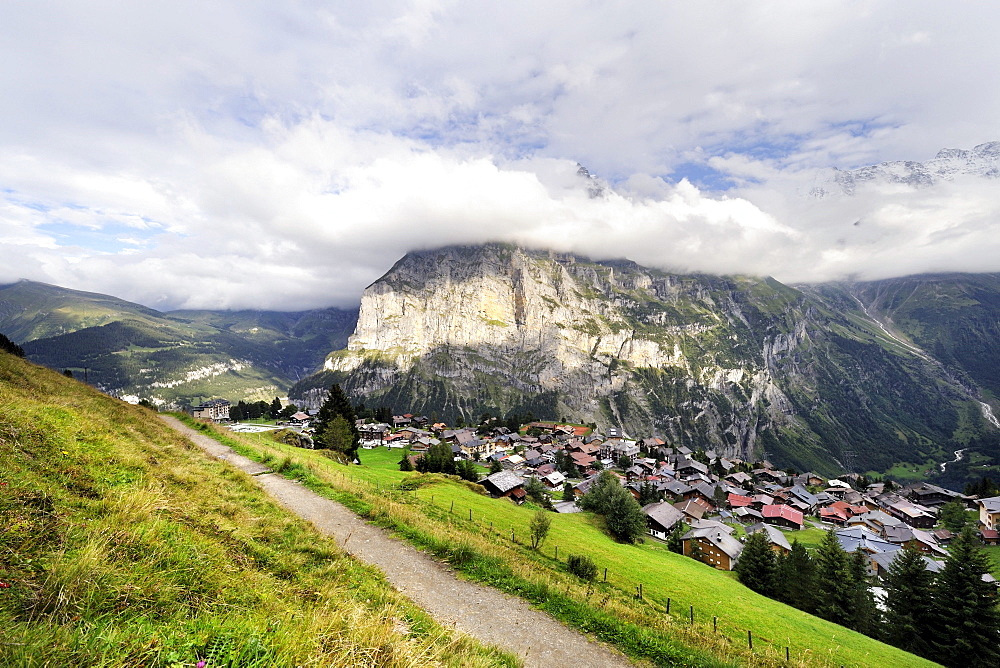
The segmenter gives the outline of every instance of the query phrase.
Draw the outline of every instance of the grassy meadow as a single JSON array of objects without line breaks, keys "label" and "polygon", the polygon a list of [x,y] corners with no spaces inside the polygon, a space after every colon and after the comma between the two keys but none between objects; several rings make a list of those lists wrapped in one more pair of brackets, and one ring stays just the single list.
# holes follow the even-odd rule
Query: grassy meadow
[{"label": "grassy meadow", "polygon": [[154,413],[102,395],[81,383],[0,352],[0,628],[0,666],[145,666],[171,668],[193,667],[201,660],[211,667],[332,666],[517,666],[519,659],[443,628],[390,587],[378,571],[344,554],[336,544],[271,502],[246,475],[207,457],[164,425]]},{"label": "grassy meadow", "polygon": [[[538,552],[529,549],[528,526],[535,507],[485,497],[480,487],[438,474],[403,473],[397,469],[402,450],[384,448],[360,451],[361,466],[344,466],[320,451],[309,451],[240,435],[230,435],[203,424],[203,428],[247,455],[276,466],[319,492],[349,505],[372,521],[389,528],[424,549],[449,561],[459,573],[525,598],[551,614],[622,649],[633,657],[647,659],[658,665],[725,666],[929,666],[935,664],[756,594],[739,584],[733,576],[668,551],[663,544],[650,540],[640,545],[622,545],[608,538],[601,529],[600,519],[588,513],[553,515],[550,533]],[[599,567],[597,583],[586,583],[566,573],[564,566],[567,554],[589,555]],[[748,630],[754,635],[753,651],[748,648]]]}]

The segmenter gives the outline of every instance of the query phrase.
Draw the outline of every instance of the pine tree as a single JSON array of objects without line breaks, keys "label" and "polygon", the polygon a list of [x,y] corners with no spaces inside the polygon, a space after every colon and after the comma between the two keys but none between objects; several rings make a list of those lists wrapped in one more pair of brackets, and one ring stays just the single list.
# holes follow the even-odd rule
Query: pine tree
[{"label": "pine tree", "polygon": [[461,460],[455,464],[456,474],[466,481],[475,482],[480,478],[478,470],[474,463],[469,460]]},{"label": "pine tree", "polygon": [[663,496],[654,483],[647,481],[641,484],[639,490],[639,504],[643,506],[661,501]]},{"label": "pine tree", "polygon": [[952,543],[944,567],[937,577],[934,613],[938,634],[934,644],[934,659],[947,666],[961,666],[971,668],[1000,666],[1000,618],[996,605],[996,584],[983,581],[982,577],[990,572],[990,562],[985,553],[977,546],[972,528],[967,525]]},{"label": "pine tree", "polygon": [[741,583],[754,591],[769,597],[774,595],[776,575],[776,562],[775,555],[762,531],[748,535],[735,570]]},{"label": "pine tree", "polygon": [[[325,447],[331,447],[330,442],[336,442],[340,447],[335,448],[345,454],[349,460],[355,459],[360,442],[360,433],[357,427],[355,411],[339,384],[333,384],[330,389],[328,396],[322,405],[313,423],[314,430],[317,436],[317,442]],[[337,417],[341,417],[345,423],[350,434],[350,439],[343,438],[342,427],[337,427],[341,433],[329,436],[327,432]]]},{"label": "pine tree", "polygon": [[13,355],[24,358],[25,354],[23,348],[15,343],[6,336],[0,333],[0,350],[4,351]]},{"label": "pine tree", "polygon": [[272,418],[277,418],[280,416],[282,409],[281,403],[279,397],[274,397],[274,398],[269,407],[269,411]]},{"label": "pine tree", "polygon": [[858,549],[849,557],[849,570],[850,576],[849,585],[851,589],[850,627],[859,632],[868,635],[874,635],[879,626],[880,614],[875,602],[870,586],[868,570],[868,556],[863,550]]},{"label": "pine tree", "polygon": [[886,593],[883,639],[890,644],[923,657],[929,657],[932,649],[930,639],[936,623],[933,611],[934,574],[927,569],[923,556],[911,545],[897,554],[890,566],[884,585]]},{"label": "pine tree", "polygon": [[503,468],[499,460],[494,459],[490,465],[490,475],[497,473],[502,472]]},{"label": "pine tree", "polygon": [[682,538],[688,526],[682,522],[678,522],[672,529],[669,534],[667,540],[667,546],[670,551],[679,554],[683,554],[683,543]]},{"label": "pine tree", "polygon": [[838,624],[849,626],[852,620],[851,607],[854,603],[848,556],[840,544],[834,531],[827,531],[817,551],[816,559],[817,573],[816,582],[818,598],[816,612],[818,616]]},{"label": "pine tree", "polygon": [[793,539],[790,552],[777,560],[776,593],[778,599],[801,610],[812,613],[816,608],[816,565],[806,548],[799,543],[797,539]]}]

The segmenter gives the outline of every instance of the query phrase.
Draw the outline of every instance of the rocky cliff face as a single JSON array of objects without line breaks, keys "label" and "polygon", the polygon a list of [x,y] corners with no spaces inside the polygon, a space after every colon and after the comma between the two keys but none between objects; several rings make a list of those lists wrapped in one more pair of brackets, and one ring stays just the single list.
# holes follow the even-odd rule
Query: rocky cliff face
[{"label": "rocky cliff face", "polygon": [[[671,275],[623,261],[596,262],[576,257],[493,244],[410,253],[364,292],[357,328],[346,349],[329,355],[326,374],[311,387],[334,379],[365,402],[448,417],[477,416],[483,411],[533,410],[538,415],[620,426],[635,436],[661,435],[668,440],[748,458],[764,454],[806,468],[831,469],[891,463],[919,445],[947,436],[957,403],[969,398],[920,358],[880,342],[877,325],[854,314],[838,313],[825,302],[770,279]],[[909,417],[906,404],[916,401],[938,420]],[[309,383],[290,393],[306,395]],[[875,454],[857,454],[870,445]],[[897,386],[887,391],[883,379]]]}]

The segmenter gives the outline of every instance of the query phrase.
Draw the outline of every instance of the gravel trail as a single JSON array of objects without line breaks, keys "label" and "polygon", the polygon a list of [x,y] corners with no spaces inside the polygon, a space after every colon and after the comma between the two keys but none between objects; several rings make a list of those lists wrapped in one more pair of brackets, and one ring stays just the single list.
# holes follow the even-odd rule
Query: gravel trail
[{"label": "gravel trail", "polygon": [[323,533],[333,537],[344,550],[356,557],[379,568],[396,588],[435,618],[440,623],[452,626],[484,643],[495,645],[519,655],[528,667],[571,665],[575,668],[633,666],[626,657],[572,630],[518,598],[457,578],[443,565],[408,544],[389,536],[385,531],[366,523],[345,506],[317,495],[300,484],[273,473],[265,466],[246,458],[169,416],[161,416],[164,421],[210,455],[224,461],[253,476],[255,481],[282,506],[312,523]]}]

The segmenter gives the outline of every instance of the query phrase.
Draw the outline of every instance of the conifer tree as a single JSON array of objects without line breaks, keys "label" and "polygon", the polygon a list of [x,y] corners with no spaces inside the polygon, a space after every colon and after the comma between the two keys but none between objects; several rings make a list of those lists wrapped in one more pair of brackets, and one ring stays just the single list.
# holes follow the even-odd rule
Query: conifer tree
[{"label": "conifer tree", "polygon": [[778,559],[777,565],[776,588],[776,594],[778,599],[801,610],[812,613],[816,606],[816,567],[814,561],[804,546],[793,538],[790,553]]},{"label": "conifer tree", "polygon": [[934,613],[938,631],[934,644],[934,659],[947,666],[974,668],[994,667],[1000,664],[1000,618],[996,605],[996,584],[983,581],[982,577],[990,572],[990,561],[977,544],[972,528],[967,525],[952,543],[944,567],[937,577]]},{"label": "conifer tree", "polygon": [[853,590],[848,556],[841,546],[835,533],[831,530],[826,533],[817,551],[816,559],[817,573],[816,581],[817,591],[817,601],[816,614],[824,619],[849,627],[852,620],[851,608],[853,604]]},{"label": "conifer tree", "polygon": [[924,557],[912,546],[908,546],[898,553],[890,566],[884,585],[886,592],[883,639],[887,642],[906,651],[925,657],[930,657],[932,646],[930,640],[936,624],[933,608],[934,574],[926,568]]},{"label": "conifer tree", "polygon": [[280,399],[275,396],[269,407],[269,411],[272,418],[278,418],[282,410]]},{"label": "conifer tree", "polygon": [[870,636],[875,634],[879,627],[880,614],[875,602],[870,586],[868,570],[868,554],[859,548],[849,558],[849,570],[850,576],[849,585],[851,589],[850,626],[855,630]]},{"label": "conifer tree", "polygon": [[683,554],[683,542],[682,538],[687,529],[687,525],[682,522],[678,522],[672,529],[667,539],[667,546],[670,551],[679,554]]},{"label": "conifer tree", "polygon": [[466,481],[475,482],[480,479],[479,472],[477,468],[473,462],[469,460],[461,460],[455,464],[456,474]]},{"label": "conifer tree", "polygon": [[747,536],[745,544],[735,568],[740,582],[752,590],[769,597],[774,595],[776,568],[776,562],[775,555],[762,530]]},{"label": "conifer tree", "polygon": [[[353,406],[338,383],[330,387],[328,396],[322,405],[313,423],[314,430],[317,436],[317,443],[325,447],[332,447],[342,452],[352,461],[357,455],[357,451],[360,444],[360,433],[356,424],[356,416]],[[349,439],[344,438],[344,425],[338,424],[336,428],[332,426],[337,417],[342,418],[350,435]],[[332,429],[336,429],[336,433],[327,434]],[[337,443],[336,448],[331,443]]]},{"label": "conifer tree", "polygon": [[24,357],[25,355],[23,348],[15,343],[6,336],[0,333],[0,350],[4,351],[13,355],[20,357]]}]

